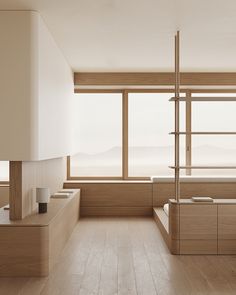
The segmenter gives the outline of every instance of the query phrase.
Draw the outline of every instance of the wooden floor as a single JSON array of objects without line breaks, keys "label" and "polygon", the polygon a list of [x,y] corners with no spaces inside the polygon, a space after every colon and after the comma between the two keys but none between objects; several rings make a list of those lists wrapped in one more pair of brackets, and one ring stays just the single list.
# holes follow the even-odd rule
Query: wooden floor
[{"label": "wooden floor", "polygon": [[56,295],[87,294],[112,295],[116,294],[123,295],[143,294],[148,295],[156,294],[160,295],[211,294],[217,294],[221,295],[236,294],[236,256],[174,256],[170,255],[152,218],[93,218],[81,220],[75,229],[61,257],[49,278],[0,278],[0,295],[30,295],[45,294]]}]

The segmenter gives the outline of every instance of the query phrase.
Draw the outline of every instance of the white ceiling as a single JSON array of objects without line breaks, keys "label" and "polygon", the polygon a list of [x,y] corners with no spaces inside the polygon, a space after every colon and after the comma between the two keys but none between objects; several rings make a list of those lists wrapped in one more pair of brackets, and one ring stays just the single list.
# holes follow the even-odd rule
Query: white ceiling
[{"label": "white ceiling", "polygon": [[106,0],[0,0],[0,9],[20,10],[35,10],[39,11],[55,39],[74,71],[166,71],[173,70],[174,60],[174,44],[173,40],[176,29],[181,30],[181,69],[187,71],[236,71],[236,0],[230,0]]}]

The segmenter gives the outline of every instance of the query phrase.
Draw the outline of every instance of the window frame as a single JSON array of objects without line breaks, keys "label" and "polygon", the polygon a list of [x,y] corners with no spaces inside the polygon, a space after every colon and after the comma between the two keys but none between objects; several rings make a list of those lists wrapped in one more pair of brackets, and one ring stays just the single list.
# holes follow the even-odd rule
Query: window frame
[{"label": "window frame", "polygon": [[[117,89],[80,89],[76,88],[73,93],[118,93],[122,94],[122,176],[113,177],[109,176],[77,176],[71,176],[70,169],[70,156],[67,156],[67,180],[120,180],[139,180],[143,181],[150,180],[150,177],[142,177],[144,176],[135,177],[129,176],[128,171],[128,118],[128,101],[129,93],[171,93],[175,94],[174,88],[168,88],[154,88],[150,89],[140,88],[125,89],[127,88]],[[191,97],[193,93],[236,93],[236,89],[196,89],[186,88],[179,91],[185,94],[187,99],[185,103],[186,109],[185,121],[186,127],[186,131],[191,132],[192,106]],[[191,166],[192,158],[192,134],[186,134],[185,139],[185,160],[186,166]],[[186,169],[186,175],[191,175],[191,169]]]}]

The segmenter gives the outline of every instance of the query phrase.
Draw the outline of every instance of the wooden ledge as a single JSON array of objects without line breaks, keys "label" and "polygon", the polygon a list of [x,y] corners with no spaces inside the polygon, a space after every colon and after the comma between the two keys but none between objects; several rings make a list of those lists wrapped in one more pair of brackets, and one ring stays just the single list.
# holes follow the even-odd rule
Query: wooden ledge
[{"label": "wooden ledge", "polygon": [[143,183],[152,183],[152,181],[150,180],[68,180],[63,183],[65,184],[83,184],[81,183],[91,184],[95,183],[96,184],[133,184],[138,183],[136,184]]},{"label": "wooden ledge", "polygon": [[175,199],[169,199],[169,203],[173,204],[188,205],[210,205],[236,205],[236,199],[225,199],[221,198],[223,199],[213,199],[213,202],[195,202],[190,199],[180,199],[178,204]]},{"label": "wooden ledge", "polygon": [[39,227],[48,226],[54,219],[77,195],[80,191],[79,189],[75,189],[73,194],[68,198],[64,199],[57,199],[51,198],[49,203],[48,206],[48,212],[44,214],[38,214],[37,210],[31,215],[28,216],[21,220],[17,220],[13,221],[9,219],[9,211],[2,208],[0,208],[0,227],[6,226],[23,227],[34,227],[38,226]]},{"label": "wooden ledge", "polygon": [[[129,85],[138,86],[142,85],[143,86],[157,85],[164,86],[173,86],[175,82],[175,72],[110,72],[78,72],[74,74],[74,85],[87,86],[91,85],[98,86],[107,86],[111,85],[115,86],[120,85],[128,86]],[[215,86],[230,86],[236,85],[236,72],[181,72],[180,75],[180,81],[181,85],[202,86],[206,86],[210,85]]]},{"label": "wooden ledge", "polygon": [[[180,182],[187,183],[236,183],[236,177],[226,177],[222,176],[222,177],[209,176],[203,177],[205,176],[181,176],[180,178]],[[175,179],[174,176],[154,176],[152,177],[151,178],[151,182],[156,183],[174,183]]]}]

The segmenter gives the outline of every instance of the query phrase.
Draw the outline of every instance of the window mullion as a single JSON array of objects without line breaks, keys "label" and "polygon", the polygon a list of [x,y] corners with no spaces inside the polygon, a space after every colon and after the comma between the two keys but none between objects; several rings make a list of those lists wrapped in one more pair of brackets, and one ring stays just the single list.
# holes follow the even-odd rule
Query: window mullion
[{"label": "window mullion", "polygon": [[124,90],[123,92],[122,111],[123,109],[122,122],[123,126],[122,131],[122,175],[123,179],[128,179],[128,90]]}]

